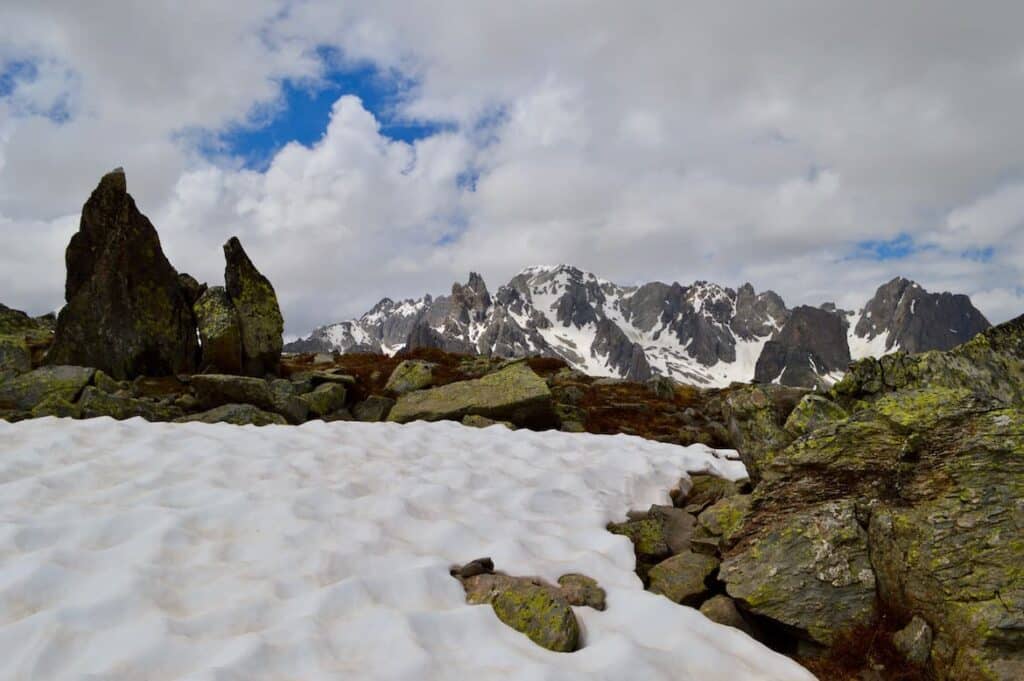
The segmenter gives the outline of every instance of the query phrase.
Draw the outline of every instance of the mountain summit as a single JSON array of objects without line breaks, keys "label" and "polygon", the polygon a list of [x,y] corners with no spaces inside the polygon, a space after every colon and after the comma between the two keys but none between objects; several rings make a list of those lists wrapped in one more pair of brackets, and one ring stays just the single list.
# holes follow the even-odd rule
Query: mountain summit
[{"label": "mountain summit", "polygon": [[687,383],[710,387],[751,380],[822,388],[841,376],[850,360],[900,350],[912,352],[952,348],[990,326],[966,295],[931,294],[915,283],[899,277],[883,285],[861,310],[852,313],[831,306],[787,308],[781,297],[772,291],[757,292],[749,282],[736,290],[701,280],[688,285],[653,282],[637,286],[621,286],[575,267],[564,265],[527,267],[491,295],[481,275],[471,272],[467,284],[454,284],[450,295],[398,301],[385,298],[360,318],[317,328],[308,338],[287,344],[285,351],[381,352],[390,355],[405,347],[435,347],[449,351],[513,357],[531,354],[560,357],[587,374],[644,380],[658,373]]}]

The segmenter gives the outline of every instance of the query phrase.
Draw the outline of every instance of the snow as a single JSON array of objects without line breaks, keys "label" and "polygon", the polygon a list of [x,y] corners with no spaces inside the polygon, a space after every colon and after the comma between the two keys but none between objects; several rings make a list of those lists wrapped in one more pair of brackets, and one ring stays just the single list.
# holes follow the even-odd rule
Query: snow
[{"label": "snow", "polygon": [[[737,631],[714,624],[695,611],[642,590],[628,539],[604,531],[606,522],[654,502],[668,502],[667,491],[684,471],[710,470],[737,479],[743,466],[700,446],[684,448],[628,437],[465,428],[455,423],[375,424],[314,422],[298,427],[246,427],[44,418],[0,427],[0,679],[204,680],[349,679],[699,679],[703,680],[812,679],[809,673]],[[512,574],[537,574],[551,580],[566,572],[583,571],[597,579],[608,592],[608,610],[576,609],[585,633],[585,648],[573,654],[549,653],[499,622],[490,607],[466,605],[460,585],[448,575],[449,565],[485,555]]]},{"label": "snow", "polygon": [[[857,360],[869,357],[881,357],[887,354],[899,351],[899,344],[889,345],[889,332],[885,331],[873,336],[857,336],[855,329],[861,318],[860,314],[852,316],[848,329],[848,343],[852,360]],[[870,318],[870,311],[863,314],[864,318]]]}]

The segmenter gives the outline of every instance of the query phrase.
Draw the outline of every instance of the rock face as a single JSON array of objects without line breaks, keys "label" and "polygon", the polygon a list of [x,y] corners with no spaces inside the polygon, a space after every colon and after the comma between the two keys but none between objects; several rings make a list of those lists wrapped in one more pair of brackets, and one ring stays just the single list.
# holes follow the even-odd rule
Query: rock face
[{"label": "rock face", "polygon": [[453,383],[436,388],[411,392],[400,396],[388,416],[388,420],[403,423],[415,420],[459,420],[471,414],[502,421],[509,421],[519,426],[534,426],[555,425],[555,418],[550,391],[545,381],[539,377],[523,362],[518,362],[479,379]]},{"label": "rock face", "polygon": [[239,374],[243,370],[241,331],[237,312],[224,287],[215,286],[209,288],[197,298],[194,304],[194,311],[202,347],[202,358],[200,364],[200,371],[213,370],[219,373]]},{"label": "rock face", "polygon": [[41,353],[52,343],[53,327],[47,319],[33,319],[22,311],[12,309],[0,304],[0,381],[11,376],[30,371],[37,363],[36,359],[41,359]]},{"label": "rock face", "polygon": [[757,382],[766,383],[777,382],[785,386],[826,388],[829,384],[823,377],[836,372],[844,372],[851,359],[850,352],[843,321],[839,315],[822,309],[805,306],[801,306],[794,309],[778,334],[766,344],[756,364],[754,378]]},{"label": "rock face", "polygon": [[260,377],[278,372],[283,343],[283,320],[273,286],[254,266],[237,238],[232,237],[223,247],[226,260],[225,279],[227,292],[237,313],[241,342],[243,372],[247,375]]},{"label": "rock face", "polygon": [[735,389],[726,398],[723,405],[723,413],[733,444],[739,452],[751,480],[759,480],[763,459],[773,451],[788,445],[794,436],[783,428],[788,417],[807,392],[801,389],[774,385],[758,384]]},{"label": "rock face", "polygon": [[[731,381],[750,381],[763,353],[760,379],[770,383],[785,371],[786,384],[810,388],[830,386],[849,360],[886,352],[885,339],[912,336],[920,341],[913,349],[944,348],[950,332],[943,330],[954,313],[926,314],[925,305],[904,303],[905,313],[879,318],[875,327],[859,323],[869,312],[847,313],[827,304],[817,308],[797,308],[792,313],[772,290],[759,293],[748,283],[736,290],[701,280],[688,285],[653,282],[637,286],[621,286],[569,265],[527,268],[491,295],[479,274],[471,273],[467,284],[454,284],[450,295],[397,301],[385,298],[361,317],[316,329],[307,339],[288,344],[287,351],[383,352],[390,355],[401,349],[434,348],[457,353],[509,358],[536,355],[562,358],[575,368],[591,375],[644,380],[648,374],[660,374],[688,384],[725,388]],[[914,285],[934,309],[946,309],[945,299],[972,322],[953,326],[960,341],[988,325],[965,297],[927,293]]]},{"label": "rock face", "polygon": [[818,418],[804,421],[793,439],[765,449],[757,460],[760,476],[746,521],[725,556],[719,575],[742,609],[784,624],[808,640],[827,645],[855,625],[872,620],[877,597],[889,611],[918,617],[933,627],[930,655],[925,656],[918,636],[912,654],[918,659],[927,656],[938,679],[1024,679],[1024,572],[1019,568],[1024,549],[1024,333],[1024,317],[986,331],[951,351],[906,355],[900,353],[857,362],[826,397],[836,403],[833,410],[811,405]]},{"label": "rock face", "polygon": [[52,365],[80,365],[99,368],[119,380],[139,375],[166,375],[191,372],[195,368],[198,345],[191,309],[176,272],[162,252],[157,232],[147,218],[139,212],[127,191],[124,172],[119,169],[103,177],[83,208],[79,230],[72,238],[66,252],[67,274],[65,293],[67,303],[58,316],[55,340],[46,360]]},{"label": "rock face", "polygon": [[949,350],[990,327],[989,322],[971,303],[967,296],[947,293],[933,294],[926,291],[917,284],[904,278],[895,278],[879,288],[856,320],[854,334],[869,341],[883,336],[886,351],[902,350],[911,354],[932,350]]}]

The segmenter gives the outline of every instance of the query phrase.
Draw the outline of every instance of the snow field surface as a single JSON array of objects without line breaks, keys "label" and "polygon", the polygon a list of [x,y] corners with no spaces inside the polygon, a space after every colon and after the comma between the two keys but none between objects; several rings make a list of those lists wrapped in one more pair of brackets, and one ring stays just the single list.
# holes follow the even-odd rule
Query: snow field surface
[{"label": "snow field surface", "polygon": [[[481,680],[656,679],[723,681],[814,678],[801,667],[734,630],[714,624],[695,611],[641,590],[629,540],[603,528],[630,509],[668,501],[667,492],[685,471],[712,471],[733,479],[743,475],[742,466],[700,446],[683,448],[626,437],[467,428],[453,423],[374,424],[312,422],[299,427],[263,427],[45,418],[12,424],[0,421],[0,651],[2,679],[91,680],[477,679]],[[488,554],[507,573],[551,579],[568,572],[585,572],[607,589],[607,611],[576,608],[586,647],[570,655],[548,652],[499,622],[489,606],[470,606],[448,567]]]}]

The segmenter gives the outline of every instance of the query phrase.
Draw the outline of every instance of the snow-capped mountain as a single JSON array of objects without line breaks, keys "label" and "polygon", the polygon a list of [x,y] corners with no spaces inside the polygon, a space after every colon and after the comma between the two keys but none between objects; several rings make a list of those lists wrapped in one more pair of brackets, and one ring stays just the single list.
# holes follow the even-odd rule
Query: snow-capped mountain
[{"label": "snow-capped mountain", "polygon": [[843,373],[850,359],[896,350],[948,349],[989,326],[967,297],[930,293],[903,278],[884,284],[862,310],[853,314],[831,306],[787,308],[781,298],[772,291],[757,293],[749,283],[736,290],[700,280],[690,285],[655,283],[624,287],[568,265],[528,267],[491,295],[481,276],[472,272],[466,284],[454,284],[450,295],[398,302],[385,298],[360,318],[317,328],[308,338],[288,344],[285,351],[361,351],[391,354],[405,347],[437,347],[448,351],[512,357],[533,354],[560,357],[586,374],[644,380],[656,373],[701,386],[723,386],[735,381],[757,380],[804,386],[826,385]]}]

